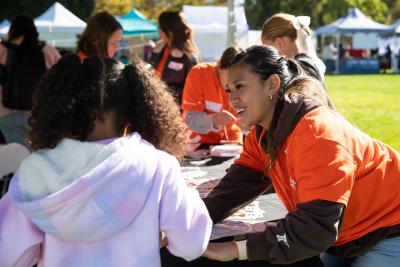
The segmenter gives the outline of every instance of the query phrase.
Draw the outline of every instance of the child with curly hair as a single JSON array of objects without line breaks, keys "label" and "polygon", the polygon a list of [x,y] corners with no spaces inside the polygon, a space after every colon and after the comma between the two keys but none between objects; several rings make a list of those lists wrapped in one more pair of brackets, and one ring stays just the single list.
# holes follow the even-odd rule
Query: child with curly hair
[{"label": "child with curly hair", "polygon": [[182,155],[186,138],[178,107],[162,82],[157,79],[152,71],[144,69],[144,63],[138,62],[126,66],[109,58],[89,57],[82,61],[74,54],[61,59],[42,81],[35,93],[32,114],[29,122],[32,128],[29,135],[33,152],[22,164],[12,180],[9,191],[0,201],[0,266],[32,266],[37,262],[44,266],[160,266],[160,232],[164,233],[169,241],[167,247],[172,254],[191,260],[201,255],[207,246],[211,229],[211,221],[207,211],[197,192],[186,187],[176,158]]}]

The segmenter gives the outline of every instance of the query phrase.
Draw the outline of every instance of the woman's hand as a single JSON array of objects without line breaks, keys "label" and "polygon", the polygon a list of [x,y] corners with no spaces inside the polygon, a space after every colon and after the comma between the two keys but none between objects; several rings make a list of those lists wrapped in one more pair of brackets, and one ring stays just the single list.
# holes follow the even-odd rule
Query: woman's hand
[{"label": "woman's hand", "polygon": [[213,126],[216,128],[221,126],[225,126],[233,123],[236,122],[237,119],[233,114],[226,110],[222,110],[221,112],[214,114],[213,118],[212,119]]},{"label": "woman's hand", "polygon": [[236,244],[232,241],[233,242],[215,243],[209,243],[207,249],[203,254],[203,256],[208,258],[212,260],[225,261],[231,261],[236,259],[239,257],[238,252],[238,250]]}]

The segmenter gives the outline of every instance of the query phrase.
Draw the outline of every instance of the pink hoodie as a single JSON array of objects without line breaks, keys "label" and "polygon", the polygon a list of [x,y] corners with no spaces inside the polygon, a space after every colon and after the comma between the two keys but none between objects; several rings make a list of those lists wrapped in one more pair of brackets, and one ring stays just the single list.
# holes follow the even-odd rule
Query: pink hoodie
[{"label": "pink hoodie", "polygon": [[157,150],[137,133],[107,142],[93,143],[65,139],[54,148],[35,152],[25,159],[12,180],[9,191],[0,201],[0,266],[31,266],[39,260],[39,266],[75,267],[84,266],[108,267],[141,266],[160,266],[159,245],[160,231],[164,232],[168,239],[168,248],[171,253],[187,260],[192,260],[200,256],[207,247],[212,225],[206,208],[196,190],[187,188],[180,171],[180,167],[176,159],[167,153]]}]

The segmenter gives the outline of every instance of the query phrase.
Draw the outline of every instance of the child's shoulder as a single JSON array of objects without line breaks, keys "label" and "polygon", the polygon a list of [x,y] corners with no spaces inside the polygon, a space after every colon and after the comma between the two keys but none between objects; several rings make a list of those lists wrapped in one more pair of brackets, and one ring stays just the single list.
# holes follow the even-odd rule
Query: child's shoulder
[{"label": "child's shoulder", "polygon": [[148,160],[152,159],[150,158],[156,159],[163,165],[170,165],[175,163],[179,164],[178,161],[175,156],[174,156],[169,153],[162,150],[158,149],[152,144],[146,140],[141,137],[140,134],[136,133],[135,132],[136,138],[139,138],[138,147],[139,145],[139,151],[134,152],[139,154]]}]

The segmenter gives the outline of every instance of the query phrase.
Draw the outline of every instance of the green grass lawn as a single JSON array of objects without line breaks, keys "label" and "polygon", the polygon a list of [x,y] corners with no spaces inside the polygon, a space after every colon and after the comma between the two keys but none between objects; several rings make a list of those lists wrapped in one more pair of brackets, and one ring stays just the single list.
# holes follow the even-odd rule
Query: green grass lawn
[{"label": "green grass lawn", "polygon": [[400,152],[400,75],[340,75],[338,76],[326,76],[326,82],[330,96],[334,103],[337,110],[343,114],[346,118],[360,129],[374,138],[378,139],[388,144]]}]

